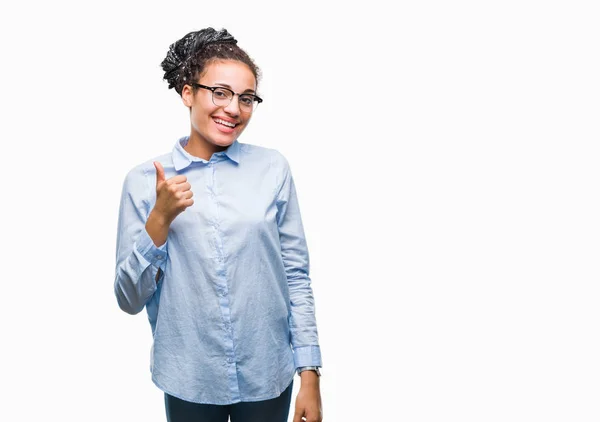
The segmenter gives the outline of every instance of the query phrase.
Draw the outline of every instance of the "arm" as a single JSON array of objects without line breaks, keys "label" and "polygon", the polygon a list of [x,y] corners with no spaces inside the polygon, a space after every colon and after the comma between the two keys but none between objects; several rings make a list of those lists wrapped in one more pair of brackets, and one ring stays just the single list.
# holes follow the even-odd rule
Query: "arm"
[{"label": "arm", "polygon": [[318,342],[318,335],[316,323],[314,302],[309,273],[309,257],[293,178],[287,161],[283,157],[282,184],[277,197],[278,213],[277,217],[282,257],[287,277],[290,295],[291,307],[290,327],[292,348],[294,353],[295,367],[312,366],[322,367],[320,348]]},{"label": "arm", "polygon": [[[316,324],[314,302],[309,273],[309,258],[294,182],[287,162],[284,158],[283,182],[277,198],[278,213],[277,217],[282,256],[289,287],[291,307],[290,328],[291,340],[296,368],[311,366],[321,367],[321,357]],[[321,422],[323,413],[321,401],[319,377],[315,371],[306,370],[300,374],[301,386],[296,398],[293,422],[302,422],[303,416],[307,420]]]},{"label": "arm", "polygon": [[138,167],[127,174],[123,185],[119,213],[116,252],[116,265],[114,289],[119,307],[124,311],[132,315],[140,312],[156,290],[157,282],[163,277],[167,255],[166,240],[159,248],[149,235],[164,231],[159,222],[149,219],[150,211],[149,197],[151,191],[147,175]]}]

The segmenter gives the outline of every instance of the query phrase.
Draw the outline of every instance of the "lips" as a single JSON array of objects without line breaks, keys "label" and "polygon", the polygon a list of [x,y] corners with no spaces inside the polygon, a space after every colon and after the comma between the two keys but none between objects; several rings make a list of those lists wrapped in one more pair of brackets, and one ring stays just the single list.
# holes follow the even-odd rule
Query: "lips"
[{"label": "lips", "polygon": [[222,133],[226,134],[230,134],[234,132],[236,127],[240,124],[238,123],[233,121],[233,122],[228,119],[216,118],[212,118],[215,123],[216,128]]},{"label": "lips", "polygon": [[222,125],[227,127],[232,128],[236,127],[239,123],[233,120],[219,117],[217,118],[213,118],[213,119],[217,124]]}]

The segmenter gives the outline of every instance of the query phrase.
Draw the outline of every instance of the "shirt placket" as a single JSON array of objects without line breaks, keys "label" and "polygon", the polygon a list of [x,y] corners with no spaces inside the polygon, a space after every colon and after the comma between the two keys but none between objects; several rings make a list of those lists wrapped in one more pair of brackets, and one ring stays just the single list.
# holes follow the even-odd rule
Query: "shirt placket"
[{"label": "shirt placket", "polygon": [[213,156],[208,164],[208,169],[207,188],[209,195],[214,218],[212,224],[215,249],[214,254],[214,258],[216,273],[216,288],[219,300],[220,307],[222,314],[224,336],[225,356],[223,363],[227,370],[230,394],[233,402],[240,400],[240,396],[234,348],[233,329],[232,325],[229,298],[229,291],[226,277],[224,247],[222,231],[220,230],[219,211],[219,203],[218,192],[216,188],[216,172],[218,160]]}]

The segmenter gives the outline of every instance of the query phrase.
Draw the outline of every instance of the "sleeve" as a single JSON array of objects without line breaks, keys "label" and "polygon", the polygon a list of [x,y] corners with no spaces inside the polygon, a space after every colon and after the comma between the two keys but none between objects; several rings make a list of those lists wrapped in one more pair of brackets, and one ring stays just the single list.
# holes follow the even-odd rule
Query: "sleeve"
[{"label": "sleeve", "polygon": [[316,321],[314,301],[309,274],[309,256],[294,183],[289,164],[284,157],[282,184],[277,197],[277,220],[282,256],[289,288],[291,305],[290,328],[291,343],[294,354],[295,368],[306,366],[322,366]]},{"label": "sleeve", "polygon": [[167,254],[167,242],[157,248],[144,227],[151,209],[149,200],[145,199],[150,197],[150,190],[146,176],[142,168],[135,168],[128,173],[123,184],[118,220],[116,250],[116,266],[114,286],[114,290],[119,307],[125,312],[133,315],[140,312],[156,290],[157,286],[156,276],[160,268],[160,282],[164,276]]}]

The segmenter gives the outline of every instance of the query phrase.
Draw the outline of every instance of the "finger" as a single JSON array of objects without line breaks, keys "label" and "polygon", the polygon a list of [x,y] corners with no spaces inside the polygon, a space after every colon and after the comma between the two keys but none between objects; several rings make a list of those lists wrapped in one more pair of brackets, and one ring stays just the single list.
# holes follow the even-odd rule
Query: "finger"
[{"label": "finger", "polygon": [[193,196],[193,192],[191,190],[189,191],[184,191],[186,192],[181,191],[177,191],[173,193],[174,197],[177,199],[188,199],[192,197]]},{"label": "finger", "polygon": [[167,180],[167,184],[176,184],[183,183],[187,181],[187,177],[183,175],[177,175]]},{"label": "finger", "polygon": [[167,180],[166,186],[166,190],[172,194],[177,198],[185,198],[184,194],[189,193],[187,192],[192,192],[189,183],[175,184],[168,184]]},{"label": "finger", "polygon": [[318,413],[307,413],[306,420],[308,422],[321,422],[322,420],[322,419]]},{"label": "finger", "polygon": [[157,187],[160,182],[164,182],[165,180],[164,168],[163,168],[161,163],[157,161],[154,161],[154,165],[156,169],[156,183]]},{"label": "finger", "polygon": [[182,182],[184,183],[180,183],[173,185],[176,190],[179,191],[189,191],[191,188],[191,184],[188,182]]},{"label": "finger", "polygon": [[296,410],[294,415],[293,422],[303,422],[302,419],[302,413],[300,411]]}]

